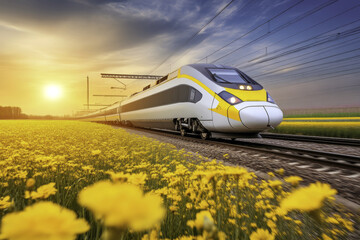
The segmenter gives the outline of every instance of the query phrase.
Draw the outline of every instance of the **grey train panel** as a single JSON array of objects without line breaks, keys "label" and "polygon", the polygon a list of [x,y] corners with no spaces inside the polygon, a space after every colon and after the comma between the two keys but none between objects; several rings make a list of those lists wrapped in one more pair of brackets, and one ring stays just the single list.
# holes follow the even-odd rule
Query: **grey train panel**
[{"label": "grey train panel", "polygon": [[147,128],[152,128],[167,129],[174,130],[174,127],[175,125],[172,119],[167,119],[169,120],[145,120],[147,121],[138,120],[130,121],[133,126]]},{"label": "grey train panel", "polygon": [[149,108],[162,106],[172,104],[183,102],[190,102],[195,103],[201,100],[202,95],[199,91],[192,87],[188,85],[180,85],[169,89],[155,94],[136,101],[132,102],[121,107],[121,113],[144,109]]}]

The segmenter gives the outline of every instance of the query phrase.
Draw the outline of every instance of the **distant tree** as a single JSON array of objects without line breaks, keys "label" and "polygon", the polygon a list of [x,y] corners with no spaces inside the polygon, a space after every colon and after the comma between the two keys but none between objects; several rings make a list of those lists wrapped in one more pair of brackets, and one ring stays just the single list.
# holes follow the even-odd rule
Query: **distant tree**
[{"label": "distant tree", "polygon": [[22,115],[22,111],[20,107],[16,107],[6,106],[4,107],[0,106],[0,119],[14,119],[27,118],[27,115],[23,114]]},{"label": "distant tree", "polygon": [[42,115],[29,115],[23,114],[21,108],[19,107],[4,106],[0,106],[0,119],[38,119],[53,120],[72,119],[73,119],[71,116],[67,115],[62,116]]}]

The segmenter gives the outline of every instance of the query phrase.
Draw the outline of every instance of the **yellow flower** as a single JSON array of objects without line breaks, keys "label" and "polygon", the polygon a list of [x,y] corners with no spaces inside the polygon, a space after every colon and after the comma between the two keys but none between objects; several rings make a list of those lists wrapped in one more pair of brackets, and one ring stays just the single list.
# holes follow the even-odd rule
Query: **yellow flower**
[{"label": "yellow flower", "polygon": [[256,232],[252,232],[250,236],[250,240],[274,240],[275,238],[276,237],[272,234],[270,234],[268,230],[263,230],[265,229],[258,228]]},{"label": "yellow flower", "polygon": [[[52,195],[54,195],[57,191],[58,190],[54,187],[55,185],[55,183],[53,182],[50,183],[45,185],[40,186],[37,190],[38,191],[33,191],[30,193],[30,197],[33,199],[37,199],[42,198],[40,199],[45,199]],[[27,197],[28,196],[24,197],[27,198]],[[27,195],[26,192],[25,194]]]},{"label": "yellow flower", "polygon": [[0,239],[4,238],[14,240],[74,240],[78,234],[88,231],[89,227],[87,223],[84,219],[78,219],[74,212],[51,202],[40,202],[30,206],[26,207],[24,211],[11,213],[3,217],[2,222]]},{"label": "yellow flower", "polygon": [[333,239],[327,236],[327,235],[323,233],[322,235],[322,239],[325,240],[331,240]]},{"label": "yellow flower", "polygon": [[204,183],[207,183],[214,179],[217,174],[219,174],[219,171],[210,171],[205,173],[205,178],[203,180]]},{"label": "yellow flower", "polygon": [[328,217],[325,221],[329,223],[335,224],[339,224],[339,221],[333,217]]},{"label": "yellow flower", "polygon": [[176,212],[179,208],[180,207],[176,206],[173,205],[169,207],[169,210],[173,212]]},{"label": "yellow flower", "polygon": [[142,238],[141,240],[158,240],[158,232],[155,230],[153,230],[149,233],[151,234],[145,234]]},{"label": "yellow flower", "polygon": [[195,226],[195,221],[193,220],[188,220],[187,222],[187,226],[191,227],[189,228],[194,228]]},{"label": "yellow flower", "polygon": [[14,202],[12,201],[10,201],[10,196],[4,196],[6,197],[2,197],[0,200],[0,209],[6,209],[14,205]]},{"label": "yellow flower", "polygon": [[285,181],[289,183],[294,187],[298,186],[299,182],[303,180],[301,177],[297,176],[292,176],[284,178]]},{"label": "yellow flower", "polygon": [[193,208],[193,204],[191,203],[186,203],[186,208],[188,209],[192,209]]},{"label": "yellow flower", "polygon": [[93,156],[97,156],[101,154],[101,150],[92,150],[91,155]]},{"label": "yellow flower", "polygon": [[267,174],[271,177],[275,177],[274,173],[272,172],[268,172]]},{"label": "yellow flower", "polygon": [[277,227],[276,222],[275,224],[272,220],[268,220],[267,223],[268,227],[270,227],[272,233],[275,234],[277,233]]},{"label": "yellow flower", "polygon": [[179,238],[176,239],[178,240],[192,240],[196,239],[192,236],[182,236]]},{"label": "yellow flower", "polygon": [[226,236],[227,237],[225,233],[221,231],[219,231],[218,234],[218,239],[221,240],[226,240]]},{"label": "yellow flower", "polygon": [[147,176],[148,175],[144,173],[140,173],[138,174],[134,174],[130,175],[129,180],[128,178],[128,182],[135,185],[139,185],[140,186],[145,184],[146,182]]},{"label": "yellow flower", "polygon": [[269,188],[267,188],[261,192],[261,196],[272,199],[273,197],[274,199],[274,194],[272,190]]},{"label": "yellow flower", "polygon": [[207,209],[209,206],[209,204],[204,200],[202,200],[197,207],[197,209]]},{"label": "yellow flower", "polygon": [[282,184],[282,182],[278,180],[273,180],[275,181],[269,180],[269,185],[273,188],[279,188]]},{"label": "yellow flower", "polygon": [[283,168],[281,168],[274,171],[280,175],[283,175],[285,171]]},{"label": "yellow flower", "polygon": [[130,176],[130,174],[126,174],[122,172],[117,173],[111,172],[113,171],[109,171],[105,173],[109,174],[112,180],[112,181],[117,182],[127,182],[127,181]]},{"label": "yellow flower", "polygon": [[298,189],[293,192],[287,197],[281,201],[280,206],[284,211],[298,210],[303,211],[312,211],[321,208],[325,199],[333,199],[333,197],[337,192],[336,190],[331,188],[330,185],[317,182],[318,183],[312,184],[307,187],[302,188]]},{"label": "yellow flower", "polygon": [[230,218],[229,217],[228,222],[231,224],[236,225],[236,219]]},{"label": "yellow flower", "polygon": [[120,183],[113,183],[106,181],[101,181],[81,191],[78,200],[81,205],[90,209],[98,218],[102,218],[106,226],[124,229],[129,228],[135,231],[140,231],[152,228],[154,226],[161,221],[165,214],[165,210],[162,206],[162,200],[159,196],[148,194],[143,195],[142,190],[138,187],[130,184]]},{"label": "yellow flower", "polygon": [[209,211],[202,211],[198,213],[197,212],[195,222],[194,224],[196,228],[200,230],[203,229],[209,232],[213,229],[214,225],[214,221]]},{"label": "yellow flower", "polygon": [[33,187],[35,184],[35,179],[31,178],[29,178],[26,182],[26,187],[29,188]]}]

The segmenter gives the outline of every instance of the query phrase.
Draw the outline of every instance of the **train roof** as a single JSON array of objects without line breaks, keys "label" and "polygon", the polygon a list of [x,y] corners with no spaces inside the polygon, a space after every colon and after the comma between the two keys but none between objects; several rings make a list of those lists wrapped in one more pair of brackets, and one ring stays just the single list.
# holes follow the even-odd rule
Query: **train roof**
[{"label": "train roof", "polygon": [[201,63],[197,64],[189,64],[184,66],[189,66],[195,68],[195,69],[200,71],[201,70],[208,68],[234,68],[232,67],[219,64],[210,64],[204,63]]}]

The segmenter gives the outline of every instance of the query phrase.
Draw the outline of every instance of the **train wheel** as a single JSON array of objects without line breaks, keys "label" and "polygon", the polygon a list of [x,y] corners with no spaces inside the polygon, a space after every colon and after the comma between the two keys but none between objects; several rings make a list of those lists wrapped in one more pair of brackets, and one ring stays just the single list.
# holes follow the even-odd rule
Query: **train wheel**
[{"label": "train wheel", "polygon": [[210,138],[210,133],[208,132],[203,132],[200,134],[201,138],[201,139],[206,140]]},{"label": "train wheel", "polygon": [[198,130],[198,124],[196,120],[193,120],[192,125],[192,132],[196,133]]},{"label": "train wheel", "polygon": [[182,137],[186,136],[186,130],[183,128],[181,128],[180,131],[181,136],[184,136]]},{"label": "train wheel", "polygon": [[179,131],[180,129],[180,124],[178,120],[176,120],[175,125],[175,131]]}]

